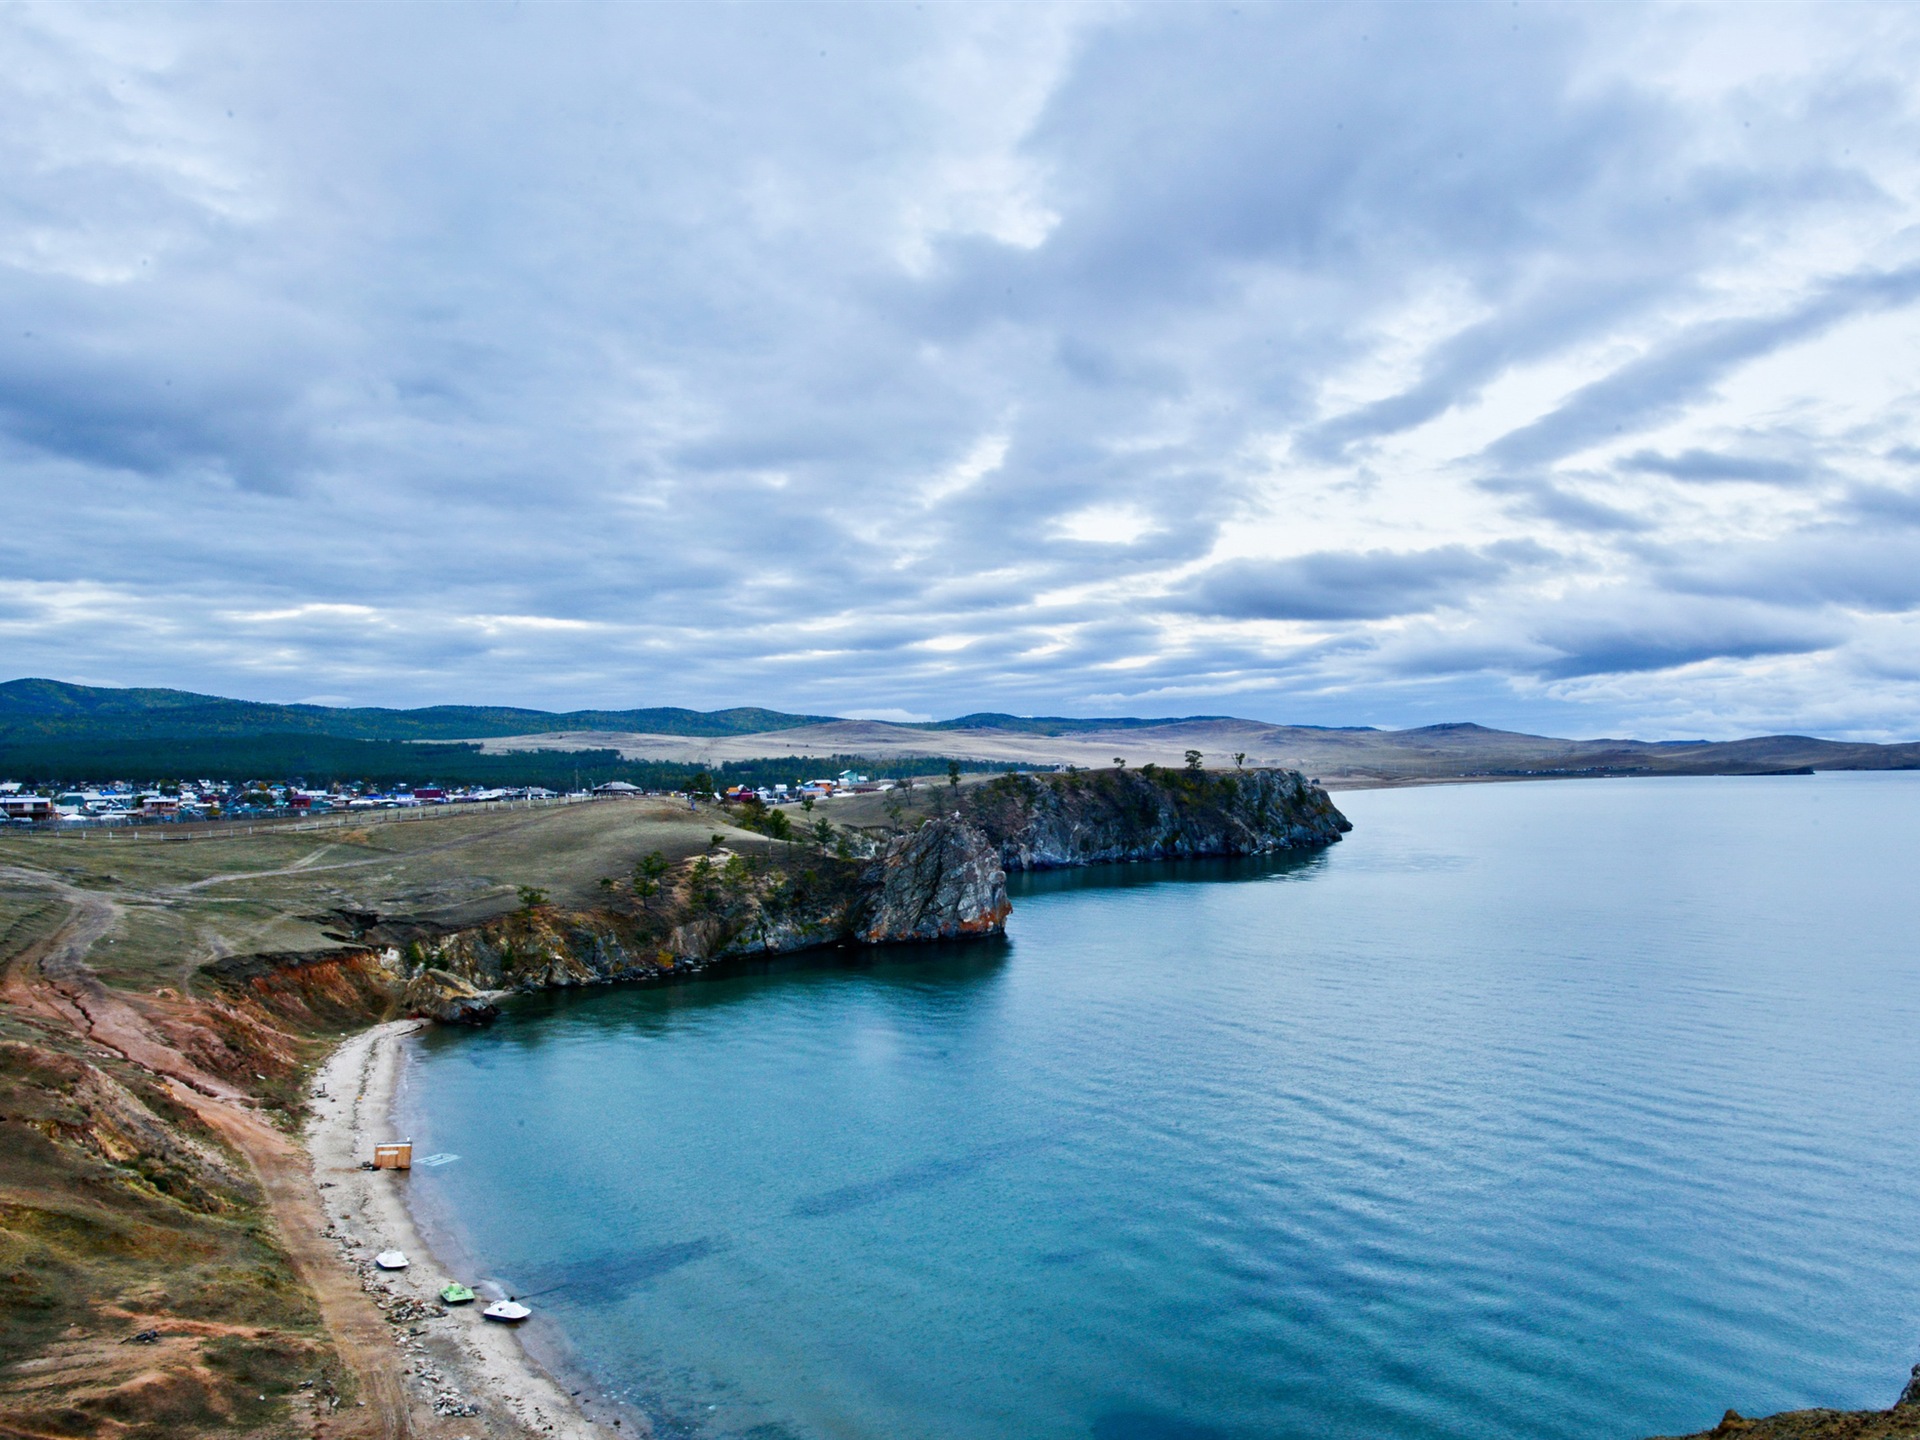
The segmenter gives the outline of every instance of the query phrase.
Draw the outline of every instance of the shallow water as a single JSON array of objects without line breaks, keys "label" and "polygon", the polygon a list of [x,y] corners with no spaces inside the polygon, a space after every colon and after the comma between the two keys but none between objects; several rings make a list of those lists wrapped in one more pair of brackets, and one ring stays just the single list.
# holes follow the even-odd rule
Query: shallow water
[{"label": "shallow water", "polygon": [[518,1002],[493,1031],[425,1036],[413,1054],[404,1104],[417,1152],[460,1155],[409,1180],[477,1266],[533,1299],[602,1387],[644,1409],[664,1433],[777,1438],[1625,1437],[1710,1426],[1722,1409],[1889,1405],[1920,1351],[1919,892],[1920,774],[1455,786],[1337,796],[1357,828],[1343,844],[1303,860],[1103,868],[1018,882],[1008,941],[927,952],[880,952],[671,987],[614,989]]}]

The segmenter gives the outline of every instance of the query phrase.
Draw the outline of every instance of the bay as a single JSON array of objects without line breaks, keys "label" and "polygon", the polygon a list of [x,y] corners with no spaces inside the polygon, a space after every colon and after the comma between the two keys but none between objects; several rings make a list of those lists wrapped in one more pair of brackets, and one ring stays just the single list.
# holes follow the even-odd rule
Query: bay
[{"label": "bay", "polygon": [[476,1270],[527,1294],[595,1383],[672,1435],[797,1437],[1622,1437],[1709,1427],[1724,1409],[1887,1406],[1920,1351],[1920,1047],[1919,890],[1920,774],[1447,786],[1338,795],[1357,829],[1329,851],[1277,860],[1113,867],[1016,879],[1006,942],[796,959],[718,980],[525,998],[488,1033],[434,1032],[414,1042],[401,1104],[417,1148],[461,1157],[410,1179],[421,1213]]}]

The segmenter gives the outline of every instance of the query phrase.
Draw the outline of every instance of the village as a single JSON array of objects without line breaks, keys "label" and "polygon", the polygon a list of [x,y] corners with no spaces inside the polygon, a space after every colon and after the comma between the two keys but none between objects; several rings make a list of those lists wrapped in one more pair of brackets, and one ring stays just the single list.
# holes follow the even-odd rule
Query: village
[{"label": "village", "polygon": [[812,803],[857,794],[869,794],[913,785],[911,778],[875,780],[850,768],[836,775],[757,787],[738,785],[715,791],[704,772],[692,777],[686,790],[650,790],[618,779],[587,789],[565,791],[539,787],[453,787],[430,784],[388,786],[341,784],[312,789],[297,782],[224,784],[209,780],[158,783],[90,782],[68,787],[32,787],[18,780],[0,781],[0,823],[10,827],[58,828],[248,819],[285,819],[345,812],[383,811],[508,802],[559,802],[669,795],[687,800],[756,801],[765,806]]}]

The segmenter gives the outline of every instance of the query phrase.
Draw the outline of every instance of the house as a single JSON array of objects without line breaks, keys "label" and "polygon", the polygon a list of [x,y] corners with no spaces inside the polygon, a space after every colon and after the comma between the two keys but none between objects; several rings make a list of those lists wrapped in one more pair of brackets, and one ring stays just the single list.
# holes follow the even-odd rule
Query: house
[{"label": "house", "polygon": [[49,821],[57,817],[54,801],[46,797],[20,792],[17,788],[11,792],[0,794],[0,815],[7,819],[38,822]]},{"label": "house", "polygon": [[594,787],[593,793],[602,796],[637,796],[644,793],[641,788],[623,780],[613,780]]}]

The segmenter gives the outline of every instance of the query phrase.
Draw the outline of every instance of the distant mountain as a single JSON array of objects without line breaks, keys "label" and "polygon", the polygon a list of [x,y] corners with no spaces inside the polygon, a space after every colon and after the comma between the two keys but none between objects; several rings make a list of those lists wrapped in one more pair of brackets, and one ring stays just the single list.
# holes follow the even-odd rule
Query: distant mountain
[{"label": "distant mountain", "polygon": [[[982,730],[1049,737],[1217,722],[1240,723],[1235,716],[1211,715],[1149,719],[1126,717],[1092,719],[1050,716],[1025,717],[997,712],[977,712],[946,720],[912,723],[902,728],[942,731]],[[1332,727],[1296,726],[1290,728],[1355,733],[1370,731],[1373,727]]]},{"label": "distant mountain", "polygon": [[391,766],[403,762],[369,752],[360,758],[315,746],[318,742],[475,741],[492,757],[524,752],[612,757],[624,764],[735,764],[781,756],[857,757],[877,765],[938,757],[1007,766],[1181,765],[1188,750],[1200,751],[1206,766],[1282,766],[1345,785],[1556,776],[1727,774],[1920,768],[1920,744],[1875,745],[1782,734],[1724,741],[1573,740],[1501,731],[1465,721],[1404,730],[1280,725],[1225,716],[1085,719],[980,712],[918,725],[838,719],[744,707],[712,712],[665,707],[612,711],[551,712],[503,707],[438,706],[411,710],[262,704],[162,689],[107,689],[29,678],[0,684],[0,769],[31,773],[132,773],[135,753],[157,765],[156,741],[184,759],[210,745],[273,741],[272,755],[304,756],[307,769]]},{"label": "distant mountain", "polygon": [[0,684],[0,741],[121,741],[137,739],[195,739],[270,735],[309,735],[366,740],[451,740],[572,731],[612,731],[707,737],[773,732],[822,722],[832,717],[793,715],[749,706],[706,713],[675,707],[557,713],[507,707],[438,706],[415,709],[351,708],[247,702],[168,689],[87,687],[31,677]]}]

